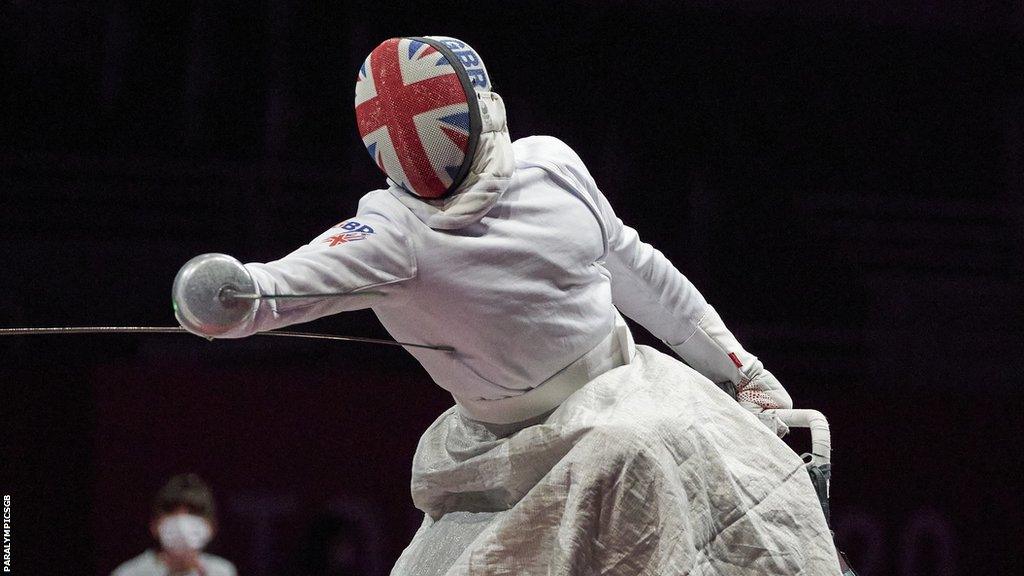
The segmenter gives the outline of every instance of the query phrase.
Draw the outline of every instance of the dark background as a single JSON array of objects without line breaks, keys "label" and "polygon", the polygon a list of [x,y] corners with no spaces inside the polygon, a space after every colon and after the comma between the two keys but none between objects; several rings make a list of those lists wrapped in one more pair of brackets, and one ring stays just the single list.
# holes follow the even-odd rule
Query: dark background
[{"label": "dark background", "polygon": [[[357,135],[351,105],[357,65],[376,44],[391,36],[445,34],[467,40],[481,53],[507,105],[512,135],[555,134],[578,151],[621,216],[693,279],[743,342],[785,383],[798,405],[819,408],[832,419],[835,472],[832,501],[838,535],[863,575],[1024,574],[1021,475],[1022,241],[1024,237],[1024,9],[1020,3],[928,1],[880,2],[478,2],[459,4],[307,3],[289,0],[170,3],[11,1],[0,3],[0,242],[0,326],[170,325],[170,283],[179,265],[200,252],[226,252],[250,262],[277,258],[353,212],[360,195],[382,184]],[[385,573],[420,521],[408,495],[410,457],[420,432],[451,402],[403,350],[352,344],[252,340],[210,343],[182,336],[13,337],[0,340],[0,484],[12,501],[15,574],[104,574],[148,545],[148,502],[172,473],[193,469],[211,481],[220,501],[221,532],[211,549],[233,560],[244,575],[295,574],[309,523],[327,509],[359,526],[364,575]],[[310,329],[386,337],[369,311],[317,321]]]}]

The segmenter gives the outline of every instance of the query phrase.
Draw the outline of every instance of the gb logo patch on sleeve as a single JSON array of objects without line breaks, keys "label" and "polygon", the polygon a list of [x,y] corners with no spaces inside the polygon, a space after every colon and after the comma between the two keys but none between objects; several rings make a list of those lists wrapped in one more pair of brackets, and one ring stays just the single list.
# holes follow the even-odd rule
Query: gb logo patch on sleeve
[{"label": "gb logo patch on sleeve", "polygon": [[374,234],[373,228],[369,226],[353,220],[347,220],[338,224],[333,228],[339,228],[346,231],[339,234],[330,236],[323,241],[331,247],[350,242],[362,240],[366,239],[369,235]]}]

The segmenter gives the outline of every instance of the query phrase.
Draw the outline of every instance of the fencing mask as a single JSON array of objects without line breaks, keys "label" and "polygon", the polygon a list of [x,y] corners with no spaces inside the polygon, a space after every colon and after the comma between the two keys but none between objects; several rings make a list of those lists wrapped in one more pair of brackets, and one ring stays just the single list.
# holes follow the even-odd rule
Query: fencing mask
[{"label": "fencing mask", "polygon": [[[355,92],[355,107],[359,133],[369,153],[380,169],[397,185],[420,198],[433,199],[444,197],[458,188],[467,177],[483,132],[504,130],[504,108],[496,94],[490,93],[491,83],[483,63],[476,52],[464,42],[448,37],[408,37],[390,39],[377,46],[366,59],[359,70]],[[486,113],[500,105],[500,126]]]}]

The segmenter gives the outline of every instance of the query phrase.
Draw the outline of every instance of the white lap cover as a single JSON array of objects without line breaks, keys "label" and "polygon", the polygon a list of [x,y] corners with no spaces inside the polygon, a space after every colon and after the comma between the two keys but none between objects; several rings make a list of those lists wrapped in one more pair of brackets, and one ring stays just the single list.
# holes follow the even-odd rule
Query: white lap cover
[{"label": "white lap cover", "polygon": [[572,395],[543,422],[503,437],[449,409],[426,431],[420,441],[413,467],[412,491],[415,504],[426,513],[424,523],[393,569],[394,576],[600,574],[612,576],[663,575],[836,575],[840,573],[832,540],[820,507],[800,458],[731,398],[689,367],[651,348],[640,346],[633,362],[603,374]]}]

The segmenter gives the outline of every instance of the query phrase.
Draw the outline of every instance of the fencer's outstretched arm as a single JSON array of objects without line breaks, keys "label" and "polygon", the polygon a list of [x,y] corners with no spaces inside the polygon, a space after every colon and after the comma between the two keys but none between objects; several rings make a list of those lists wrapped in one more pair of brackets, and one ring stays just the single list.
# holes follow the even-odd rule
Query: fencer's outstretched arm
[{"label": "fencer's outstretched arm", "polygon": [[314,240],[276,261],[244,264],[244,269],[250,276],[256,292],[261,295],[326,294],[351,293],[352,297],[298,298],[264,299],[255,302],[255,310],[230,328],[213,333],[204,333],[182,320],[182,325],[201,335],[220,338],[238,338],[312,320],[340,312],[368,308],[391,296],[396,286],[416,275],[415,253],[407,236],[384,216],[361,205],[356,217],[343,221],[318,236]]},{"label": "fencer's outstretched arm", "polygon": [[604,264],[611,276],[613,301],[620,311],[641,324],[664,342],[692,367],[715,383],[731,382],[738,390],[738,398],[745,407],[754,410],[793,407],[789,395],[774,376],[766,370],[758,359],[743,348],[716,312],[699,291],[660,251],[640,240],[638,233],[620,220],[578,156],[566,146],[560,164],[567,173],[594,202],[608,240],[608,253]]}]

